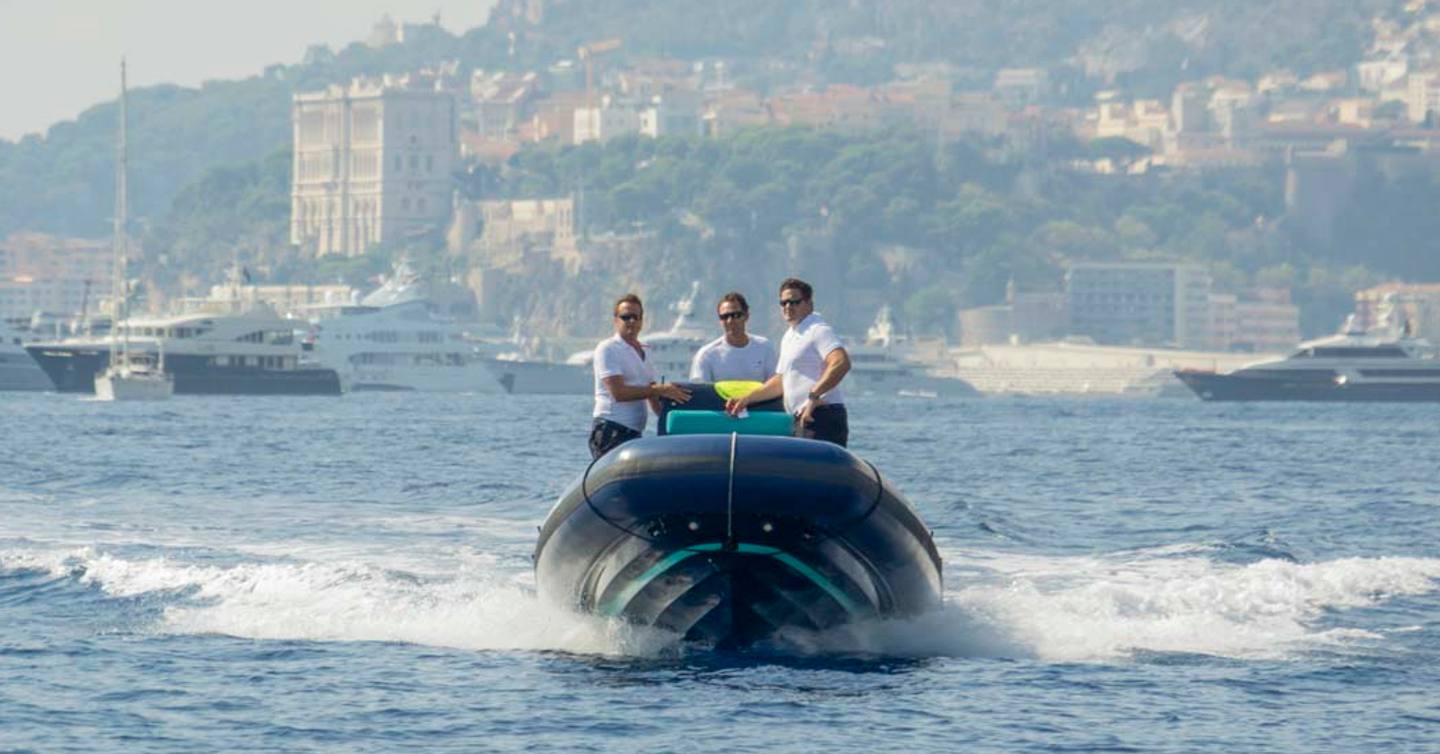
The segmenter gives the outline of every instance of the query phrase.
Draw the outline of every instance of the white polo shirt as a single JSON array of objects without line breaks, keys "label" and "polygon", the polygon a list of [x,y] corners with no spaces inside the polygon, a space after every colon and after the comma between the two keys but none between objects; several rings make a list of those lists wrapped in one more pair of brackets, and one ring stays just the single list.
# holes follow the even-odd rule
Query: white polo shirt
[{"label": "white polo shirt", "polygon": [[647,401],[643,399],[630,401],[616,401],[602,381],[611,376],[622,376],[624,385],[640,387],[648,386],[655,381],[654,369],[636,351],[631,345],[616,335],[598,343],[594,350],[593,362],[595,397],[594,417],[608,419],[640,432],[644,431],[647,420]]},{"label": "white polo shirt", "polygon": [[778,359],[774,346],[765,338],[749,334],[749,342],[743,347],[732,346],[723,336],[701,347],[693,359],[689,379],[693,381],[712,382],[731,380],[750,380],[763,382],[775,373]]},{"label": "white polo shirt", "polygon": [[[825,367],[825,356],[844,345],[831,326],[816,313],[812,312],[794,326],[788,328],[782,339],[776,372],[782,376],[784,391],[784,404],[787,411],[793,414],[798,411],[821,376]],[[820,397],[826,405],[843,404],[844,398],[842,390],[838,386]]]}]

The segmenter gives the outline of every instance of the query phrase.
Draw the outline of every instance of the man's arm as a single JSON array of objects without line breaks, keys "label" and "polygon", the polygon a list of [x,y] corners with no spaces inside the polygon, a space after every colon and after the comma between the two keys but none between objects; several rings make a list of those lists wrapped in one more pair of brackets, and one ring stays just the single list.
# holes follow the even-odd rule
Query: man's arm
[{"label": "man's arm", "polygon": [[851,370],[851,361],[845,348],[841,347],[831,350],[825,357],[825,367],[819,379],[811,390],[815,393],[822,394],[836,388],[847,373]]},{"label": "man's arm", "polygon": [[779,397],[783,394],[783,383],[780,374],[772,374],[760,387],[745,395],[727,400],[726,412],[733,416],[737,415],[749,405],[770,400]]},{"label": "man's arm", "polygon": [[[667,398],[678,403],[686,403],[690,397],[690,393],[676,384],[666,383],[639,386],[625,385],[623,375],[615,375],[601,379],[602,383],[616,401],[653,400],[660,398]],[[652,409],[659,405],[652,403]]]},{"label": "man's arm", "polygon": [[[810,392],[817,395],[825,393],[835,388],[849,371],[851,366],[848,352],[842,347],[838,347],[831,350],[825,357],[825,367],[820,378]],[[823,402],[818,399],[806,399],[798,413],[799,420],[803,426],[807,426],[811,423],[814,410]]]}]

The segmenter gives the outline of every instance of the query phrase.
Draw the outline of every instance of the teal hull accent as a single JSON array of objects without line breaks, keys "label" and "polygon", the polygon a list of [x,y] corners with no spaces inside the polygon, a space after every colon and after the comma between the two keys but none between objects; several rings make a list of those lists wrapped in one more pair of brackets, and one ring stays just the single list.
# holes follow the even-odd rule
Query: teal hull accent
[{"label": "teal hull accent", "polygon": [[622,589],[598,609],[597,613],[606,617],[620,617],[631,600],[655,579],[686,559],[702,553],[718,553],[732,551],[740,554],[773,557],[807,579],[841,605],[850,616],[859,617],[865,612],[859,605],[830,580],[799,559],[774,547],[744,543],[738,543],[728,549],[724,543],[707,543],[689,547],[669,554]]}]

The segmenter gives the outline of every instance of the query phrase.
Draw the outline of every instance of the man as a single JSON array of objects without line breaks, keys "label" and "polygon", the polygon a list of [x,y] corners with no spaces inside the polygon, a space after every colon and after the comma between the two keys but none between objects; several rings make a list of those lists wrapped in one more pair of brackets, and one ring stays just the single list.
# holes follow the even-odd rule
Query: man
[{"label": "man", "polygon": [[717,314],[723,330],[723,336],[703,346],[694,356],[689,377],[691,381],[711,383],[732,380],[739,380],[763,382],[776,373],[777,357],[774,347],[766,338],[749,335],[746,330],[749,314],[748,302],[742,294],[732,291],[724,295],[717,304]]},{"label": "man", "polygon": [[644,347],[638,338],[643,326],[643,303],[639,297],[632,293],[619,297],[613,308],[613,320],[615,335],[600,342],[594,350],[595,402],[589,445],[593,458],[597,459],[616,446],[640,437],[643,433],[647,419],[647,403],[658,413],[658,398],[665,397],[681,404],[689,400],[689,392],[674,384],[655,384],[653,368],[646,362]]},{"label": "man", "polygon": [[814,310],[812,286],[802,280],[789,278],[780,284],[780,306],[788,328],[782,340],[776,374],[771,376],[763,386],[746,395],[727,401],[727,411],[736,416],[749,405],[783,396],[786,410],[794,416],[794,436],[832,442],[843,447],[848,444],[848,417],[839,385],[851,366],[849,355],[835,332]]}]

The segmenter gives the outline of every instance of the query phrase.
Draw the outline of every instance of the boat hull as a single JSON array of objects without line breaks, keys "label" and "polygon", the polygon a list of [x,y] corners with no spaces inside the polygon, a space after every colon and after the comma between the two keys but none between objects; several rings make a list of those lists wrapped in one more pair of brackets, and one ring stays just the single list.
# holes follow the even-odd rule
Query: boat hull
[{"label": "boat hull", "polygon": [[918,374],[895,374],[883,372],[866,372],[853,369],[846,377],[843,385],[845,390],[860,394],[892,395],[910,397],[967,398],[981,397],[981,393],[970,383],[960,377],[946,377]]},{"label": "boat hull", "polygon": [[483,362],[505,393],[520,394],[585,395],[594,393],[593,369],[590,365],[532,361],[511,361],[500,359],[488,359]]},{"label": "boat hull", "polygon": [[144,377],[117,375],[112,375],[106,371],[95,378],[94,390],[98,399],[106,401],[144,401],[169,399],[173,393],[173,381],[163,376],[148,376]]},{"label": "boat hull", "polygon": [[745,646],[793,632],[818,632],[855,620],[913,615],[935,607],[941,599],[941,563],[929,533],[909,504],[867,463],[834,444],[785,437],[735,436],[725,435],[648,437],[628,443],[601,458],[561,499],[543,526],[535,555],[537,583],[544,597],[583,611],[667,630],[688,640],[718,647]]},{"label": "boat hull", "polygon": [[1440,381],[1390,382],[1341,380],[1332,372],[1286,374],[1277,370],[1266,376],[1248,376],[1192,371],[1176,371],[1176,376],[1198,396],[1205,401],[1314,401],[1337,402],[1440,402]]},{"label": "boat hull", "polygon": [[55,389],[50,379],[36,364],[33,359],[19,348],[0,350],[0,391],[46,391]]},{"label": "boat hull", "polygon": [[[208,356],[166,353],[166,372],[174,376],[174,394],[252,395],[340,395],[340,384],[336,371],[328,369],[269,370],[256,367],[215,366]],[[102,347],[77,347],[42,344],[25,347],[60,392],[94,393],[96,379],[108,364],[109,351]]]}]

